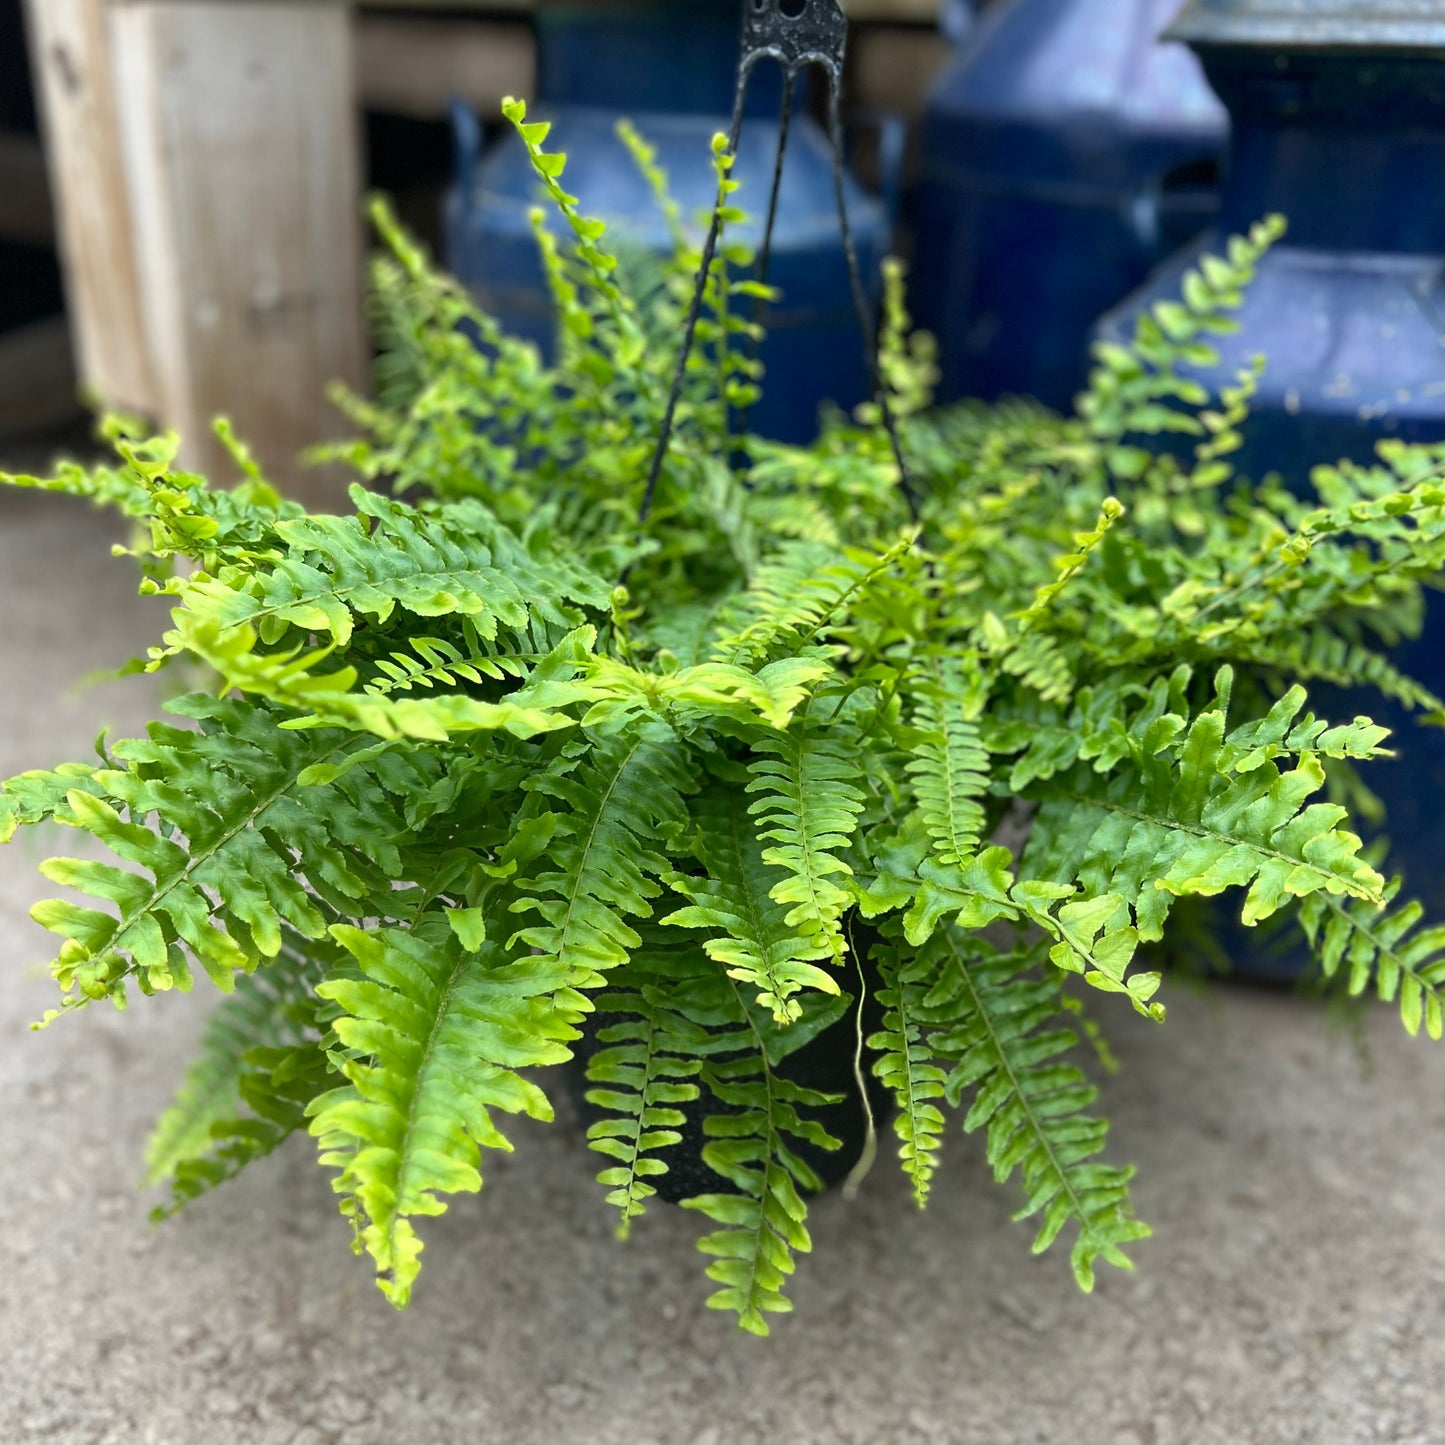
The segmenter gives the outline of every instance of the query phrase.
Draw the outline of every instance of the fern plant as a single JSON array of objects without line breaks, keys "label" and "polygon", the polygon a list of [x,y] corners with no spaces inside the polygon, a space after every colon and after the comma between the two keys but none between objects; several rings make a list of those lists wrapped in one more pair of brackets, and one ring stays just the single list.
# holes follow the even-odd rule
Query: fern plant
[{"label": "fern plant", "polygon": [[[1189,379],[1279,228],[1268,222],[1190,278],[1183,301],[1147,317],[1132,348],[1106,348],[1075,418],[1019,404],[929,414],[929,344],[908,331],[899,270],[890,269],[882,367],[916,472],[917,524],[873,408],[831,417],[809,448],[729,434],[757,389],[745,255],[724,234],[654,506],[637,520],[697,250],[681,226],[673,266],[633,286],[561,180],[565,164],[516,104],[508,108],[573,245],[537,229],[563,335],[554,363],[503,333],[377,209],[388,254],[376,274],[391,355],[382,402],[342,396],[361,436],[326,452],[358,473],[350,515],[310,515],[281,497],[229,433],[242,480],[222,489],[176,467],[174,438],[141,438],[114,422],[115,465],[10,479],[116,506],[137,525],[144,589],[171,600],[172,626],[138,665],[211,682],[172,700],[146,737],[102,744],[95,759],[11,778],[0,792],[0,839],[51,821],[86,844],[43,870],[71,893],[34,911],[58,939],[54,1012],[190,989],[198,969],[225,997],[149,1155],[149,1173],[182,1205],[297,1133],[309,1133],[387,1299],[406,1305],[422,1266],[424,1221],[484,1182],[488,1151],[509,1149],[508,1115],[550,1119],[559,1074],[585,1057],[602,1196],[626,1230],[662,1195],[704,1215],[713,1303],[759,1334],[786,1300],[838,1100],[792,1066],[825,1040],[891,1095],[899,1159],[923,1205],[956,1129],[979,1134],[999,1182],[1015,1181],[1040,1252],[1065,1238],[1081,1288],[1150,1232],[1130,1205],[1131,1170],[1111,1161],[1078,1035],[1106,1051],[1087,994],[1117,994],[1149,1029],[1165,1020],[1162,978],[1146,961],[1181,898],[1231,895],[1246,926],[1287,914],[1339,988],[1398,1001],[1406,1029],[1442,1036],[1445,940],[1367,859],[1344,804],[1388,739],[1369,719],[1320,717],[1306,694],[1314,679],[1370,686],[1444,719],[1445,705],[1388,661],[1445,559],[1445,454],[1394,445],[1372,466],[1323,468],[1312,497],[1237,480],[1230,466],[1252,379],[1213,399]],[[735,219],[726,154],[714,153],[723,221]]]}]

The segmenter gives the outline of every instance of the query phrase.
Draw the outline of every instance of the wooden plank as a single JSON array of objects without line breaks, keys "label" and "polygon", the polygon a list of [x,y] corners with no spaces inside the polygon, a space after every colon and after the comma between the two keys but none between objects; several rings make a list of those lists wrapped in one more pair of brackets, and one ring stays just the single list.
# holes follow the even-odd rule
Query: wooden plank
[{"label": "wooden plank", "polygon": [[84,414],[78,396],[74,357],[66,317],[58,316],[0,334],[0,440],[39,434],[80,418]]},{"label": "wooden plank", "polygon": [[378,14],[359,16],[357,31],[358,86],[362,103],[370,109],[419,118],[445,117],[453,98],[462,98],[483,114],[498,113],[505,95],[531,96],[535,83],[535,45],[530,25],[512,20],[426,18]]},{"label": "wooden plank", "polygon": [[139,301],[139,276],[117,130],[116,94],[107,38],[106,0],[26,0],[27,21],[58,224],[67,298],[82,379],[89,390],[109,403],[144,412],[152,410],[155,392]]},{"label": "wooden plank", "polygon": [[0,239],[36,246],[51,246],[55,240],[55,224],[43,151],[39,140],[34,136],[18,132],[0,131]]},{"label": "wooden plank", "polygon": [[[546,0],[356,0],[362,8],[397,11],[415,10],[428,11],[453,10],[482,15],[526,13],[540,8]],[[926,24],[936,22],[943,0],[843,0],[844,8],[852,19],[863,21],[872,20]]]},{"label": "wooden plank", "polygon": [[[370,109],[425,119],[444,117],[453,98],[460,97],[484,114],[496,114],[505,95],[533,96],[536,71],[535,44],[529,24],[510,17],[519,9],[536,9],[524,0],[495,6],[468,0],[418,5],[414,14],[394,0],[363,0],[358,23],[358,82],[363,105]],[[849,97],[858,103],[874,105],[884,98],[909,115],[920,109],[927,82],[949,50],[936,30],[908,23],[860,24],[851,42],[855,71],[870,94]],[[885,18],[895,22],[934,21],[939,0],[853,0],[854,17]]]},{"label": "wooden plank", "polygon": [[[300,449],[338,431],[340,420],[323,396],[331,379],[364,385],[368,355],[363,325],[363,249],[354,61],[349,11],[341,5],[240,0],[122,0],[112,8],[115,72],[126,76],[119,107],[126,176],[133,202],[145,321],[153,345],[158,415],[183,433],[186,463],[210,471],[222,463],[208,425],[215,414],[227,413],[275,477],[307,485],[295,462]],[[340,500],[311,479],[309,502]]]},{"label": "wooden plank", "polygon": [[890,112],[914,121],[920,114],[933,81],[953,54],[953,47],[937,31],[890,26],[863,28],[851,50],[848,100],[854,108]]}]

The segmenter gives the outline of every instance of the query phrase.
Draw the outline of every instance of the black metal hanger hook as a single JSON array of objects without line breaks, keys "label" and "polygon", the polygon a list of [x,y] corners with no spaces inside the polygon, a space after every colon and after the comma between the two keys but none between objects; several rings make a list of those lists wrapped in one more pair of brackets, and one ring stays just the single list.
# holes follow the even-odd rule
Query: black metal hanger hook
[{"label": "black metal hanger hook", "polygon": [[807,66],[816,65],[827,72],[832,82],[841,87],[848,29],[846,17],[838,0],[743,0],[742,56],[745,72],[763,58],[777,59],[790,81]]}]

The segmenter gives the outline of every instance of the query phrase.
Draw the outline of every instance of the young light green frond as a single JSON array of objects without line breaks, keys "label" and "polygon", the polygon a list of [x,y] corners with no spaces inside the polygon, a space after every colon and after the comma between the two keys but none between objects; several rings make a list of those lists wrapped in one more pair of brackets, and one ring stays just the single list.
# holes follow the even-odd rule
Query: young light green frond
[{"label": "young light green frond", "polygon": [[317,992],[344,1010],[332,1029],[352,1058],[341,1066],[347,1083],[315,1099],[308,1111],[324,1165],[339,1170],[333,1186],[358,1231],[359,1243],[375,1260],[381,1292],[400,1309],[409,1303],[423,1247],[412,1220],[446,1211],[444,1195],[481,1189],[480,1148],[511,1149],[492,1116],[499,1111],[550,1120],[553,1110],[541,1090],[516,1070],[560,1063],[570,1057],[576,1016],[558,1008],[553,997],[568,979],[552,959],[510,956],[492,942],[468,951],[444,921],[428,921],[409,931],[336,926],[332,933],[356,961],[362,977],[329,979]]},{"label": "young light green frond", "polygon": [[264,699],[301,715],[289,721],[295,728],[340,727],[364,732],[385,740],[405,739],[441,743],[467,733],[505,732],[517,738],[530,738],[574,725],[568,715],[526,705],[509,696],[494,703],[453,691],[426,697],[393,697],[388,689],[356,689],[357,671],[349,667],[325,674],[314,670],[327,654],[265,653],[255,650],[256,635],[248,627],[221,633],[198,626],[182,631],[188,651],[216,668],[231,686],[253,698]]},{"label": "young light green frond", "polygon": [[978,727],[967,715],[970,701],[959,663],[946,662],[933,674],[924,673],[911,686],[910,694],[914,704],[913,724],[920,734],[906,767],[916,805],[934,844],[935,857],[945,865],[959,864],[977,849],[986,819],[979,800],[987,793],[990,767],[988,756],[980,743]]},{"label": "young light green frond", "polygon": [[630,920],[650,917],[661,879],[669,870],[667,835],[680,836],[688,812],[682,796],[696,786],[678,734],[664,723],[648,720],[611,736],[592,737],[566,746],[551,764],[524,785],[541,807],[525,826],[548,839],[545,854],[515,881],[521,895],[512,905],[513,912],[539,914],[542,921],[521,929],[515,937],[567,971],[575,987],[598,987],[607,971],[624,963],[640,941]]},{"label": "young light green frond", "polygon": [[1086,1115],[1098,1092],[1077,1067],[1063,1058],[1077,1041],[1060,1004],[1058,977],[1040,976],[1038,950],[1002,954],[980,939],[948,929],[937,932],[924,955],[939,970],[924,1001],[933,1025],[927,1036],[936,1054],[955,1060],[945,1085],[948,1102],[957,1108],[966,1096],[972,1100],[963,1124],[966,1132],[986,1130],[988,1160],[1000,1184],[1020,1173],[1025,1200],[1016,1219],[1041,1218],[1034,1252],[1046,1250],[1070,1224],[1078,1229],[1071,1256],[1075,1279],[1085,1292],[1093,1289],[1095,1264],[1100,1258],[1120,1268],[1133,1268],[1122,1247],[1152,1232],[1133,1216],[1127,1190],[1134,1171],[1097,1162],[1106,1142],[1107,1124]]},{"label": "young light green frond", "polygon": [[757,1007],[768,1011],[779,1024],[793,1024],[803,1015],[799,995],[811,989],[837,996],[841,989],[835,975],[817,965],[834,957],[826,942],[805,936],[787,922],[787,904],[775,896],[781,880],[778,869],[767,862],[744,796],[737,788],[714,786],[698,797],[691,808],[697,831],[694,847],[706,871],[702,876],[671,874],[667,883],[691,904],[661,920],[665,925],[700,930],[709,936],[704,946],[708,955],[724,966],[729,976],[756,993]]},{"label": "young light green frond", "polygon": [[[179,1205],[200,1190],[181,1188],[181,1172],[213,1157],[218,1130],[228,1142],[239,1138],[246,1118],[241,1085],[249,1070],[248,1057],[258,1049],[296,1048],[308,1041],[307,1008],[324,971],[315,947],[296,940],[270,965],[238,980],[235,992],[221,1001],[210,1016],[197,1058],[190,1067],[170,1108],[159,1119],[147,1145],[145,1184],[173,1183]],[[268,1152],[282,1136],[274,1131],[263,1152]],[[254,1119],[245,1121],[261,1127],[266,1121]]]},{"label": "young light green frond", "polygon": [[905,892],[896,905],[908,907],[903,921],[905,937],[913,946],[925,942],[944,918],[965,929],[979,929],[1000,920],[1015,920],[1019,915],[1012,853],[1000,846],[987,846],[953,864],[945,864],[924,852],[917,857],[917,839],[909,840],[906,851],[914,853],[912,872],[906,875]]},{"label": "young light green frond", "polygon": [[102,419],[99,430],[115,452],[119,464],[86,468],[72,462],[59,462],[54,478],[40,478],[0,473],[0,484],[70,494],[115,511],[146,528],[146,543],[121,549],[140,560],[143,592],[172,589],[175,557],[185,557],[207,569],[246,560],[273,546],[276,522],[304,515],[298,503],[284,501],[261,474],[224,417],[217,420],[214,433],[242,470],[243,481],[231,490],[210,487],[203,477],[174,468],[181,441],[174,433],[149,437],[133,420],[113,414]]},{"label": "young light green frond", "polygon": [[1022,914],[1055,940],[1048,957],[1063,971],[1081,975],[1086,983],[1100,991],[1128,997],[1138,1013],[1159,1023],[1165,1019],[1165,1007],[1151,1001],[1161,985],[1161,974],[1152,971],[1129,973],[1139,947],[1140,933],[1124,900],[1114,893],[1080,897],[1062,885],[1026,881],[1016,885],[1012,895]]},{"label": "young light green frond", "polygon": [[657,159],[657,149],[646,141],[629,120],[623,119],[616,123],[615,132],[627,149],[639,171],[648,182],[659,211],[667,223],[676,253],[680,253],[691,246],[682,218],[680,206],[671,193],[668,175]]},{"label": "young light green frond", "polygon": [[1074,551],[1055,561],[1053,565],[1058,575],[1053,581],[1040,587],[1029,607],[1017,615],[1021,629],[1026,632],[1043,619],[1087,563],[1092,552],[1101,544],[1124,513],[1124,506],[1113,497],[1104,502],[1097,524],[1092,529],[1076,534]]},{"label": "young light green frond", "polygon": [[1097,344],[1094,349],[1095,365],[1086,393],[1079,399],[1079,413],[1092,435],[1109,448],[1108,461],[1117,476],[1134,481],[1152,464],[1149,453],[1123,440],[1129,435],[1156,435],[1173,432],[1207,437],[1207,429],[1195,414],[1210,402],[1209,392],[1185,372],[1188,365],[1216,365],[1219,357],[1208,338],[1233,328],[1232,313],[1238,310],[1261,259],[1286,231],[1284,218],[1272,216],[1254,225],[1248,237],[1231,237],[1227,257],[1209,255],[1185,275],[1181,300],[1161,301],[1140,318],[1130,345]]},{"label": "young light green frond", "polygon": [[720,719],[728,719],[747,727],[761,721],[771,728],[786,729],[820,683],[836,675],[834,665],[819,649],[810,649],[802,656],[780,658],[754,671],[741,666],[709,661],[660,675],[606,657],[589,662],[586,685],[579,694],[593,703],[582,719],[584,726],[613,729],[639,716],[664,716],[688,728]]},{"label": "young light green frond", "polygon": [[534,170],[544,186],[553,205],[573,232],[576,254],[598,299],[607,309],[617,333],[617,356],[622,362],[635,361],[643,344],[643,335],[630,297],[623,292],[612,276],[617,266],[616,258],[598,244],[606,229],[603,221],[580,214],[577,198],[564,191],[558,180],[565,168],[566,156],[541,149],[550,128],[550,122],[527,122],[525,102],[508,97],[503,104],[503,114],[513,125],[526,148]]},{"label": "young light green frond", "polygon": [[[915,330],[907,308],[907,282],[905,265],[899,258],[890,256],[883,261],[884,293],[878,351],[878,369],[890,395],[893,415],[897,418],[912,418],[927,411],[932,402],[939,377],[936,341],[929,333]],[[875,403],[868,403],[863,418],[875,426],[881,420]]]},{"label": "young light green frond", "polygon": [[750,668],[805,648],[878,578],[889,572],[914,543],[910,535],[881,553],[831,548],[815,542],[786,543],[777,556],[759,569],[748,591],[736,600],[735,630],[715,640],[712,656],[719,661]]},{"label": "young light green frond", "polygon": [[[133,978],[144,993],[190,988],[189,952],[223,992],[233,989],[235,974],[279,953],[285,929],[313,939],[325,930],[324,902],[344,911],[386,893],[403,866],[392,838],[404,829],[398,802],[366,767],[353,768],[335,782],[309,787],[301,779],[308,770],[340,761],[356,744],[351,735],[327,731],[292,733],[265,707],[195,695],[170,703],[170,711],[197,721],[197,730],[153,723],[148,738],[117,742],[111,749],[116,766],[95,770],[87,782],[71,789],[52,816],[101,842],[125,868],[89,859],[53,858],[42,867],[47,877],[114,908],[112,913],[57,899],[35,905],[34,917],[66,940],[52,968],[70,1007],[91,998],[124,1000],[126,981]],[[21,797],[35,811],[35,794],[47,790],[34,780]]]},{"label": "young light green frond", "polygon": [[851,876],[852,870],[841,854],[850,847],[865,800],[858,783],[864,767],[860,755],[848,746],[849,734],[831,735],[828,730],[804,724],[795,730],[761,734],[754,743],[747,793],[754,798],[748,810],[757,821],[759,839],[772,845],[764,850],[762,860],[785,874],[769,891],[775,901],[788,907],[785,923],[836,961],[842,959],[847,950],[840,919],[853,900],[850,889],[836,880]]},{"label": "young light green frond", "polygon": [[1344,970],[1351,996],[1363,995],[1373,984],[1384,1003],[1399,1000],[1402,1021],[1409,1035],[1416,1036],[1423,1026],[1429,1038],[1439,1041],[1445,1033],[1445,926],[1420,927],[1425,911],[1417,900],[1392,908],[1400,889],[1400,879],[1395,877],[1383,892],[1388,911],[1382,911],[1375,905],[1319,893],[1305,899],[1300,906],[1300,922],[1326,977],[1334,978]]}]

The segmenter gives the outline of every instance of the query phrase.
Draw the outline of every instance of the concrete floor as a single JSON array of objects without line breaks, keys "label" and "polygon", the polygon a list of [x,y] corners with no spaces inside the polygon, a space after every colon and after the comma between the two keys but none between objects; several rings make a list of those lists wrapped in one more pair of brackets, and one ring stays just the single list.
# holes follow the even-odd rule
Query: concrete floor
[{"label": "concrete floor", "polygon": [[[208,998],[139,1000],[126,1017],[96,1009],[39,1035],[25,1028],[50,1003],[50,985],[34,968],[48,942],[25,912],[46,887],[34,874],[37,839],[0,854],[0,1442],[54,1445],[449,1445],[1014,1445],[1438,1444],[1445,1439],[1445,1048],[1407,1040],[1386,1010],[1370,1016],[1363,1051],[1302,1000],[1174,985],[1167,1026],[1109,1015],[1125,1074],[1109,1087],[1116,1155],[1139,1163],[1138,1208],[1156,1227],[1132,1277],[1109,1272],[1090,1300],[1076,1294],[1064,1258],[1031,1259],[1028,1233],[1007,1222],[1012,1199],[984,1177],[976,1143],[953,1137],[932,1210],[917,1215],[895,1170],[880,1168],[853,1205],[831,1196],[815,1209],[816,1255],[801,1268],[795,1311],[766,1343],[741,1336],[706,1310],[692,1217],[660,1207],[627,1247],[616,1244],[591,1179],[593,1163],[568,1127],[520,1129],[517,1156],[491,1164],[488,1188],[428,1227],[427,1268],[410,1314],[394,1314],[347,1251],[346,1232],[304,1138],[174,1223],[153,1229],[134,1187],[147,1128],[183,1068]],[[134,596],[127,564],[107,557],[108,524],[54,498],[0,496],[0,774],[85,755],[100,717],[130,731],[146,716],[146,684],[133,681],[72,698],[76,679],[143,646],[159,619]]]}]

